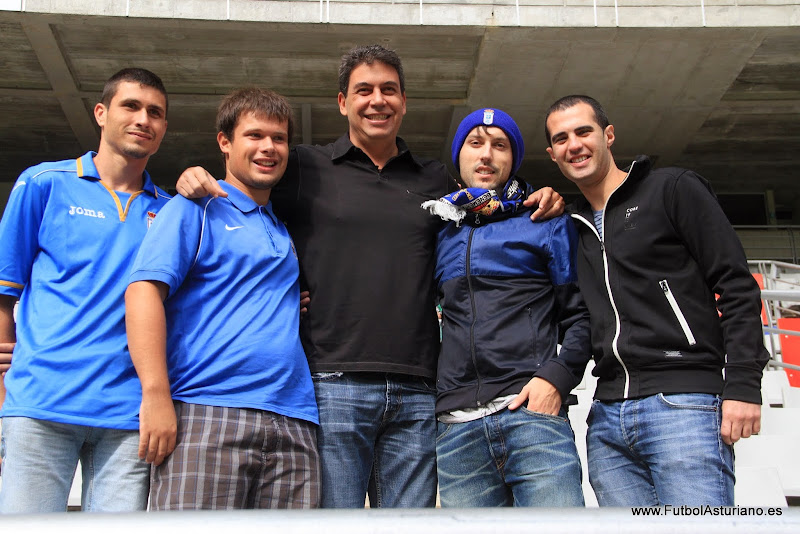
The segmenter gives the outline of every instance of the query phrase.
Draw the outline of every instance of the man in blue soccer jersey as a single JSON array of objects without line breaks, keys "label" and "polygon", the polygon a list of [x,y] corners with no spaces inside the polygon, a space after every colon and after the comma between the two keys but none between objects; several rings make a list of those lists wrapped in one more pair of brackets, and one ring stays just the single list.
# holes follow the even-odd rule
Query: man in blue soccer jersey
[{"label": "man in blue soccer jersey", "polygon": [[133,267],[126,299],[130,352],[143,386],[140,453],[154,464],[150,509],[312,508],[320,505],[319,462],[316,439],[317,409],[309,367],[299,338],[299,265],[290,235],[271,209],[270,194],[287,167],[292,129],[291,107],[286,99],[266,89],[249,88],[234,92],[222,101],[217,117],[218,142],[225,160],[227,178],[219,183],[228,197],[192,199],[176,197],[163,209],[144,242]]},{"label": "man in blue soccer jersey", "polygon": [[473,111],[459,125],[452,144],[452,159],[466,188],[436,200],[425,202],[422,206],[452,222],[438,233],[436,260],[436,276],[443,313],[441,350],[438,361],[436,410],[438,419],[437,464],[441,502],[444,507],[532,506],[582,506],[581,465],[566,410],[570,391],[579,383],[590,356],[589,315],[578,291],[574,261],[578,233],[566,215],[531,225],[523,201],[533,189],[516,176],[524,155],[524,142],[515,121],[503,111],[489,108]]},{"label": "man in blue soccer jersey", "polygon": [[[147,501],[149,465],[137,457],[141,389],[128,353],[122,300],[132,262],[149,225],[169,197],[154,185],[145,168],[150,156],[156,152],[166,131],[167,95],[160,78],[145,69],[123,69],[108,80],[94,114],[101,131],[100,148],[75,160],[44,163],[25,170],[14,185],[0,227],[0,343],[16,342],[12,365],[5,377],[6,396],[2,409],[3,484],[0,493],[0,513],[64,512],[78,459],[83,469],[82,508],[93,511],[127,511],[144,509]],[[19,299],[16,326],[12,310]]]}]

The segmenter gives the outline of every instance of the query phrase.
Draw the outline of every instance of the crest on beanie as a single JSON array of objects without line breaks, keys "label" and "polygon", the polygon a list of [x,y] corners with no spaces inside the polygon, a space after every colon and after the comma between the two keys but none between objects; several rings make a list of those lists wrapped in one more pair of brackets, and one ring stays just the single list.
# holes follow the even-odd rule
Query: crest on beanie
[{"label": "crest on beanie", "polygon": [[483,122],[485,125],[489,125],[493,124],[494,120],[494,110],[492,109],[485,109],[483,115]]}]

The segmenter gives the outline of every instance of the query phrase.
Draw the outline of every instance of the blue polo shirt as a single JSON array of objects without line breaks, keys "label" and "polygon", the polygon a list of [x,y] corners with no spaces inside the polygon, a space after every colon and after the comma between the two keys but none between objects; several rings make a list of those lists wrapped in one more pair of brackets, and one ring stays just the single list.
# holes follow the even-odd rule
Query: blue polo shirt
[{"label": "blue polo shirt", "polygon": [[141,400],[141,387],[128,353],[124,316],[124,295],[132,262],[150,224],[169,197],[153,185],[148,173],[144,174],[143,190],[133,194],[115,193],[102,183],[93,161],[95,153],[90,152],[76,160],[42,163],[23,172],[15,183],[0,225],[0,293],[19,298],[16,329],[17,339],[12,366],[5,378],[7,394],[0,416],[21,416],[63,423],[132,430],[138,429],[138,413]]},{"label": "blue polo shirt", "polygon": [[227,198],[189,200],[179,196],[171,200],[162,211],[142,245],[133,267],[130,281],[161,281],[170,287],[165,306],[167,322],[167,363],[173,399],[189,403],[216,406],[259,409],[318,423],[318,413],[308,365],[299,337],[299,267],[294,247],[285,227],[273,214],[271,203],[260,207],[249,197],[223,180],[220,184],[228,194]]}]

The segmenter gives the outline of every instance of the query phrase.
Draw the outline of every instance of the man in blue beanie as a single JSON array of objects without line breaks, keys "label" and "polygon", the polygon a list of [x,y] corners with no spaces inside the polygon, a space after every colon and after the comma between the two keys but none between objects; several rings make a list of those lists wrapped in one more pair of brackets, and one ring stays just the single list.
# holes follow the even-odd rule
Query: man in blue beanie
[{"label": "man in blue beanie", "polygon": [[574,226],[566,215],[532,225],[522,203],[532,188],[516,176],[524,154],[524,144],[517,125],[509,115],[498,109],[480,109],[468,115],[459,126],[452,144],[452,158],[465,188],[437,200],[425,202],[423,207],[451,222],[439,232],[435,273],[443,312],[443,337],[437,372],[437,464],[441,502],[446,507],[533,506],[584,506],[580,463],[567,413],[570,391],[580,382],[590,355],[589,316],[577,287],[574,264],[577,236]]}]

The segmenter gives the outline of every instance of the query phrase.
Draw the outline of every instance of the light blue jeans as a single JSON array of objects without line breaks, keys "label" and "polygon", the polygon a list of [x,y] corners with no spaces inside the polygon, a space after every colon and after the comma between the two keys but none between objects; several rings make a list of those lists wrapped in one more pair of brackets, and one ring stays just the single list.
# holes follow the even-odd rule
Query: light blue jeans
[{"label": "light blue jeans", "polygon": [[148,496],[150,465],[138,458],[139,431],[107,429],[58,423],[21,417],[4,417],[2,423],[2,439],[0,446],[2,457],[2,489],[0,493],[0,513],[38,513],[66,511],[68,498],[78,460],[82,463],[82,509],[86,511],[105,512],[120,512],[146,510]]},{"label": "light blue jeans", "polygon": [[313,377],[320,418],[320,426],[317,432],[322,474],[322,508],[363,508],[368,494],[371,507],[434,507],[436,494],[435,425],[435,389],[423,379],[404,375],[364,373],[315,373]]},{"label": "light blue jeans", "polygon": [[588,417],[587,446],[589,479],[601,506],[626,506],[701,505],[732,506],[734,502],[734,463],[732,447],[723,443],[721,436],[721,399],[711,394],[659,394],[648,397],[620,402],[608,402],[594,401]]},{"label": "light blue jeans", "polygon": [[536,413],[522,407],[513,411],[506,409],[480,419],[464,423],[438,423],[437,459],[440,499],[442,507],[475,507],[530,506],[548,507],[585,506],[581,484],[582,472],[573,432],[563,407],[559,416]]}]

